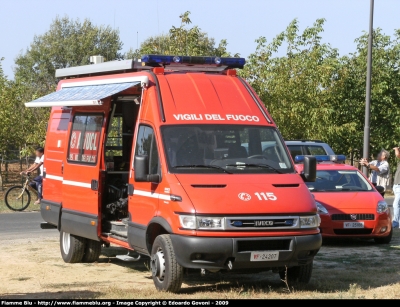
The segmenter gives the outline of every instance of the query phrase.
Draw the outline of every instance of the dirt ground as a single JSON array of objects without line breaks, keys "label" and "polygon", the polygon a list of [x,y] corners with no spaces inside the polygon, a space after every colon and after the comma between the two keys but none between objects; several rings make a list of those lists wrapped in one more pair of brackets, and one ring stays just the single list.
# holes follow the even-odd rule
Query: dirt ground
[{"label": "dirt ground", "polygon": [[305,286],[295,285],[289,288],[279,279],[278,274],[270,272],[242,275],[232,273],[228,274],[216,273],[201,277],[199,272],[185,277],[183,288],[180,294],[160,293],[155,290],[148,267],[148,258],[143,257],[139,262],[122,262],[114,256],[126,254],[125,250],[116,247],[104,248],[100,260],[92,264],[65,264],[61,258],[57,239],[32,239],[0,240],[0,298],[123,298],[127,299],[138,298],[175,298],[180,299],[189,298],[230,299],[241,298],[392,298],[400,298],[400,231],[396,230],[391,245],[377,245],[372,241],[344,240],[325,243],[315,259],[313,277],[309,285]]}]

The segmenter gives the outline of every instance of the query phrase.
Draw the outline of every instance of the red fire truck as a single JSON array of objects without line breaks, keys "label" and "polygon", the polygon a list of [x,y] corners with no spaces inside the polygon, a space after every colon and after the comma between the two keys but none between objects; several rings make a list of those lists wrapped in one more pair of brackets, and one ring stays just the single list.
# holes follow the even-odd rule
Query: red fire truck
[{"label": "red fire truck", "polygon": [[60,248],[62,257],[66,263],[93,262],[99,258],[101,247],[114,244],[141,255],[149,256],[153,279],[157,290],[176,292],[181,288],[184,269],[198,269],[202,271],[237,270],[273,271],[294,281],[308,282],[311,276],[313,260],[321,246],[320,221],[315,202],[305,183],[316,179],[316,162],[314,157],[305,157],[303,173],[298,173],[283,139],[267,109],[251,87],[237,75],[236,69],[242,68],[246,61],[240,58],[199,57],[146,55],[139,61],[130,60],[106,62],[56,70],[56,76],[60,79],[56,92],[27,103],[26,107],[52,107],[45,144],[43,195],[41,214],[47,226],[52,225],[60,230]]}]

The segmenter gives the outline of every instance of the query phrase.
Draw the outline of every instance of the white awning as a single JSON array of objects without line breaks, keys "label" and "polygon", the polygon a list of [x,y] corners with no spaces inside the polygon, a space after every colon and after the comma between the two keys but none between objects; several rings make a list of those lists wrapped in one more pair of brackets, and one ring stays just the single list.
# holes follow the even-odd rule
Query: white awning
[{"label": "white awning", "polygon": [[[120,79],[98,80],[90,82],[78,82],[64,83],[61,90],[55,92],[37,99],[33,101],[25,103],[25,107],[34,107],[73,106],[94,106],[103,104],[102,99],[106,98],[121,92],[129,88],[139,84],[143,86],[147,85],[148,81],[148,77],[140,77],[138,78],[125,78],[124,80]],[[126,81],[124,82],[117,82],[115,81]],[[128,83],[126,79],[130,79]]]}]

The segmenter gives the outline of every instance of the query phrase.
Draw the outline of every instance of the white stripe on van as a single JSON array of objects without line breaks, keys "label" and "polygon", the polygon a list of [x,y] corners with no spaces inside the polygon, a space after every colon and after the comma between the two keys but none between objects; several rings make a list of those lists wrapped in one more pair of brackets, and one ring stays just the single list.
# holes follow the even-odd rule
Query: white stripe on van
[{"label": "white stripe on van", "polygon": [[86,183],[74,181],[67,180],[63,180],[63,184],[75,186],[87,188],[91,188],[91,183]]},{"label": "white stripe on van", "polygon": [[[63,184],[81,187],[90,188],[91,188],[91,184],[89,183],[77,182],[78,181],[63,180],[63,177],[54,175],[46,174],[46,178],[63,182]],[[168,194],[153,193],[149,191],[138,190],[134,190],[134,195],[135,195],[159,199],[169,201],[171,200],[170,195]]]},{"label": "white stripe on van", "polygon": [[63,181],[63,177],[59,176],[52,175],[48,174],[47,173],[45,178],[48,179],[50,179],[59,181]]},{"label": "white stripe on van", "polygon": [[142,196],[147,197],[154,198],[158,198],[164,200],[171,200],[170,195],[155,193],[153,193],[148,191],[136,190],[135,188],[134,193],[134,195]]}]

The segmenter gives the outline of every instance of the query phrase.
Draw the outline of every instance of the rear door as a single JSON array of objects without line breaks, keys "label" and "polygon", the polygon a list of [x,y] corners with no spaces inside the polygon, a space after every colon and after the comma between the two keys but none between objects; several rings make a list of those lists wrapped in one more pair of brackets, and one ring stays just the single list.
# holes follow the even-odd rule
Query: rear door
[{"label": "rear door", "polygon": [[69,141],[67,155],[63,170],[63,189],[62,191],[63,205],[61,221],[62,223],[61,227],[66,232],[88,238],[98,240],[98,217],[100,202],[100,168],[102,156],[102,147],[106,122],[104,112],[74,112],[69,133]]}]

